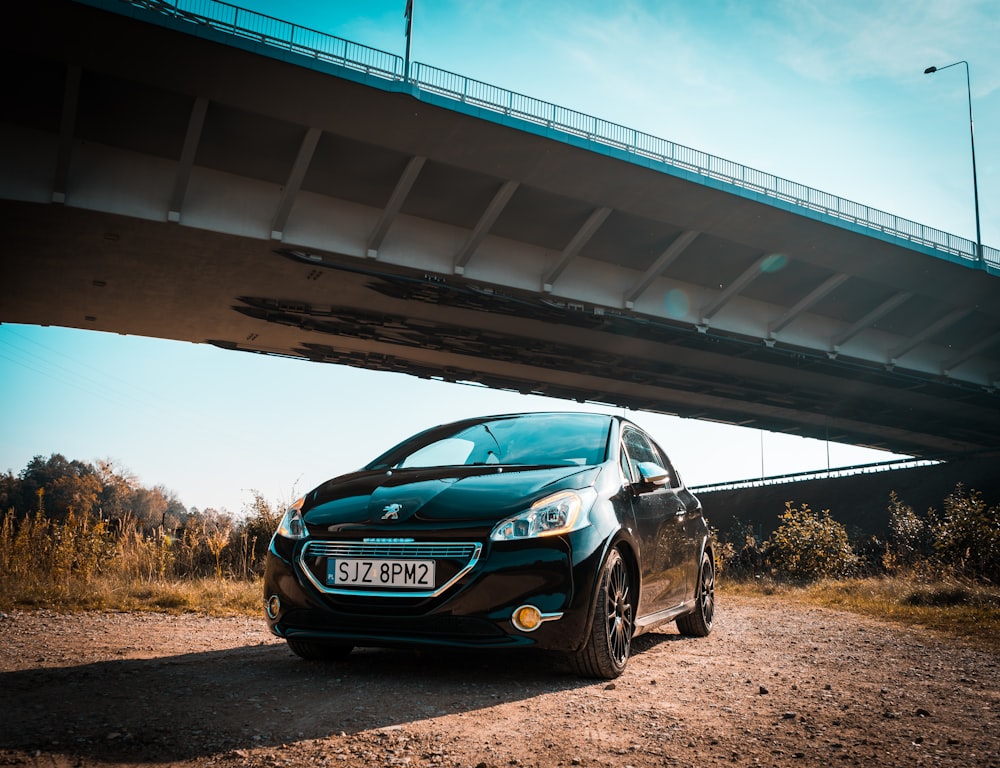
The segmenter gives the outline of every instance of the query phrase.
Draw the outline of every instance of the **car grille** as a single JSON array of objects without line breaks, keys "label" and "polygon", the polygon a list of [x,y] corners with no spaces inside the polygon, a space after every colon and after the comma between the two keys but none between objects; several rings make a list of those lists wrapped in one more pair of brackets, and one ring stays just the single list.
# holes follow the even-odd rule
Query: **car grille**
[{"label": "car grille", "polygon": [[[419,598],[434,597],[443,593],[476,565],[482,553],[482,544],[475,542],[462,542],[358,541],[354,542],[311,540],[305,543],[298,558],[303,572],[315,587],[326,594],[370,597]],[[423,560],[435,560],[438,564],[439,583],[431,590],[408,589],[350,588],[327,585],[322,579],[322,571],[328,558],[351,558]]]},{"label": "car grille", "polygon": [[469,560],[482,545],[475,543],[399,543],[345,542],[309,541],[304,548],[303,557],[399,558],[404,559],[440,559]]}]

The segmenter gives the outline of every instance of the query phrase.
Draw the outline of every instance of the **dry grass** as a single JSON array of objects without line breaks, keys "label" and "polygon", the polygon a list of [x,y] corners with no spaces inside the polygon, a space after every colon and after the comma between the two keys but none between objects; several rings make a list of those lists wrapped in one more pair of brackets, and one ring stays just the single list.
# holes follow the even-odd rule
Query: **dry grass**
[{"label": "dry grass", "polygon": [[[214,548],[210,546],[213,534],[203,527],[185,530],[183,536],[166,536],[162,530],[144,535],[130,518],[119,523],[113,532],[105,520],[71,514],[58,523],[39,513],[17,522],[10,511],[0,521],[0,611],[22,608],[45,608],[60,610],[191,612],[217,616],[260,616],[262,607],[261,562],[256,542],[267,537],[262,533],[229,538],[232,550],[225,573],[221,566],[221,534]],[[936,630],[1000,651],[1000,589],[971,581],[935,579],[921,574],[888,578],[824,580],[805,586],[792,586],[765,579],[741,581],[722,579],[722,593],[770,596],[806,604],[832,607]],[[263,529],[274,527],[269,519]]]},{"label": "dry grass", "polygon": [[39,585],[27,590],[0,589],[0,610],[43,608],[61,611],[79,611],[86,610],[136,612],[197,613],[214,616],[257,616],[262,614],[262,588],[260,580],[235,580],[211,578],[162,580],[153,581],[136,579],[129,580],[96,577],[88,581],[57,585]]},{"label": "dry grass", "polygon": [[204,525],[187,527],[179,536],[161,530],[142,532],[134,518],[126,517],[113,525],[105,519],[71,513],[61,520],[51,520],[39,512],[18,521],[11,510],[0,520],[0,610],[37,607],[68,611],[77,610],[192,612],[214,615],[258,615],[262,612],[261,579],[263,554],[256,545],[261,536],[233,535],[229,529],[211,531]]},{"label": "dry grass", "polygon": [[[946,633],[981,647],[1000,652],[1000,589],[956,580],[931,580],[914,577],[896,577],[841,580],[826,580],[803,586],[780,583],[770,579],[743,581],[726,581],[720,584],[721,599],[728,594],[780,599],[801,604],[834,608]],[[9,581],[0,577],[0,610],[45,608],[62,611],[92,610],[134,612],[196,613],[214,616],[260,616],[262,611],[262,589],[260,580],[211,578],[158,580],[93,577],[86,581],[72,581],[58,585],[50,583],[12,589]]]},{"label": "dry grass", "polygon": [[1000,651],[1000,589],[958,580],[930,580],[925,577],[899,576],[890,578],[824,580],[801,586],[784,584],[768,579],[724,583],[719,590],[724,594],[777,597],[803,604],[839,609],[945,633],[993,651]]}]

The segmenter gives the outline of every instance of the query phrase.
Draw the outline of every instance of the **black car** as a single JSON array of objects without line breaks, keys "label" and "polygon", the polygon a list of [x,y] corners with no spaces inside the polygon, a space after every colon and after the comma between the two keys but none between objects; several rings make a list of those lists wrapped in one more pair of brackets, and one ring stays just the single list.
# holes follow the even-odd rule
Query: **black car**
[{"label": "black car", "polygon": [[623,673],[634,636],[674,619],[682,635],[705,636],[711,631],[714,611],[714,567],[709,534],[699,501],[687,490],[662,449],[634,423],[616,416],[586,413],[529,413],[468,419],[426,430],[390,449],[361,470],[329,480],[299,499],[285,514],[270,544],[263,585],[268,626],[300,657],[335,660],[358,646],[429,646],[463,648],[535,648],[561,653],[579,675],[611,679]]}]

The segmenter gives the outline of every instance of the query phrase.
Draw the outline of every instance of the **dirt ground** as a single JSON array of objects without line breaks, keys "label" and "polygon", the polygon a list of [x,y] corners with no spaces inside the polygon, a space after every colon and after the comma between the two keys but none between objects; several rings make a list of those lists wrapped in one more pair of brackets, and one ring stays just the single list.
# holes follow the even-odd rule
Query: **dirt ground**
[{"label": "dirt ground", "polygon": [[641,637],[625,674],[613,683],[575,679],[546,656],[425,654],[362,649],[334,667],[300,661],[256,619],[104,613],[61,615],[46,611],[0,614],[0,766],[219,766],[223,768],[301,766],[436,766],[450,768],[497,768],[513,766],[892,766],[1000,766],[1000,657],[924,632],[834,611],[790,606],[777,599],[722,597],[713,634],[705,639],[682,638],[670,627]]}]

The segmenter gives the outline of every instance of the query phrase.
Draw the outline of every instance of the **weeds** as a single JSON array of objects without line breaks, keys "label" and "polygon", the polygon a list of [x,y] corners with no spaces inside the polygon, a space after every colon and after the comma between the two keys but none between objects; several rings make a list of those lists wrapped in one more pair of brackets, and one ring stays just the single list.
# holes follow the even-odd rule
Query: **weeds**
[{"label": "weeds", "polygon": [[[958,488],[944,500],[942,511],[917,514],[894,494],[889,499],[890,529],[887,540],[852,541],[844,527],[825,510],[820,513],[788,501],[778,529],[766,540],[738,522],[729,536],[713,531],[717,569],[723,594],[743,594],[833,607],[944,631],[1000,650],[1000,511],[1000,507],[987,505],[978,493]],[[261,578],[267,545],[281,515],[257,493],[242,523],[222,515],[190,514],[168,527],[163,513],[157,526],[120,504],[113,519],[78,502],[90,493],[90,477],[82,468],[72,494],[56,483],[52,487],[73,501],[58,515],[49,517],[44,486],[31,492],[37,501],[32,512],[18,517],[12,508],[0,520],[0,611],[36,607],[75,610],[195,612],[213,615],[259,615],[261,611]]]},{"label": "weeds", "polygon": [[277,526],[277,516],[258,495],[249,517],[241,526],[207,525],[203,519],[181,529],[167,531],[161,526],[146,532],[128,512],[113,522],[90,514],[78,515],[71,511],[61,520],[48,518],[40,504],[36,512],[19,520],[10,509],[0,521],[0,611],[20,607],[48,607],[64,609],[194,611],[223,615],[259,612],[264,557],[269,539],[262,533]]},{"label": "weeds", "polygon": [[806,584],[783,583],[768,577],[758,579],[728,580],[721,584],[722,606],[726,595],[754,596],[838,609],[946,633],[994,651],[1000,651],[1000,589],[990,585],[955,579],[932,579],[916,574],[857,579],[825,579]]}]

